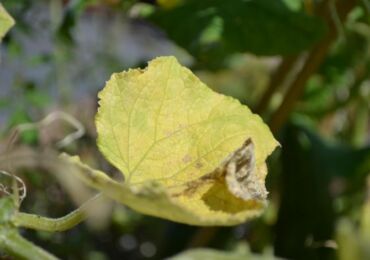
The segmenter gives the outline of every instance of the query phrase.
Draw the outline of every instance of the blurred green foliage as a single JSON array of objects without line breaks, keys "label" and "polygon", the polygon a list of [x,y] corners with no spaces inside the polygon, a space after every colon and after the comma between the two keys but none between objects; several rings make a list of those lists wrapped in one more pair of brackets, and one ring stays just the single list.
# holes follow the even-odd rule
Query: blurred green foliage
[{"label": "blurred green foliage", "polygon": [[292,11],[281,1],[262,0],[240,1],[236,0],[228,1],[193,1],[189,0],[171,9],[157,11],[149,19],[161,27],[171,39],[194,55],[198,61],[208,68],[221,67],[228,56],[235,53],[250,52],[259,55],[291,55],[306,49],[319,40],[325,30],[325,25],[319,18],[307,15],[303,12]]},{"label": "blurred green foliage", "polygon": [[323,140],[315,134],[299,125],[287,125],[282,140],[282,168],[280,188],[281,200],[276,225],[276,232],[275,249],[277,254],[286,256],[292,259],[335,259],[335,251],[323,245],[334,237],[336,221],[343,214],[347,214],[352,211],[356,211],[363,200],[359,191],[366,189],[366,178],[370,169],[370,147],[357,149],[345,145]]}]

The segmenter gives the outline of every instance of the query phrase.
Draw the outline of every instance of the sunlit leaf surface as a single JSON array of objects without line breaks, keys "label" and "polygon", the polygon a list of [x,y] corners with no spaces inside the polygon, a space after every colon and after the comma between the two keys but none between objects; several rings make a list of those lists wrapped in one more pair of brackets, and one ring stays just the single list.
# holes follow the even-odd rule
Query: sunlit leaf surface
[{"label": "sunlit leaf surface", "polygon": [[13,19],[6,11],[0,3],[0,41],[8,31],[14,24],[14,20]]},{"label": "sunlit leaf surface", "polygon": [[[252,114],[248,108],[234,99],[214,92],[205,85],[188,69],[180,65],[174,57],[162,57],[151,61],[145,70],[134,70],[113,74],[103,90],[99,93],[100,105],[96,118],[96,123],[98,134],[98,146],[106,158],[123,173],[125,180],[123,185],[106,177],[103,173],[92,170],[80,163],[77,158],[71,158],[81,169],[82,176],[85,181],[132,208],[140,212],[185,223],[197,225],[233,225],[260,214],[266,204],[266,200],[242,200],[230,193],[223,179],[202,183],[201,177],[213,171],[231,153],[243,144],[250,137],[255,145],[256,173],[259,180],[265,181],[266,172],[265,160],[278,144],[267,127],[257,115]],[[189,183],[195,181],[199,184],[190,192],[182,192]]]}]

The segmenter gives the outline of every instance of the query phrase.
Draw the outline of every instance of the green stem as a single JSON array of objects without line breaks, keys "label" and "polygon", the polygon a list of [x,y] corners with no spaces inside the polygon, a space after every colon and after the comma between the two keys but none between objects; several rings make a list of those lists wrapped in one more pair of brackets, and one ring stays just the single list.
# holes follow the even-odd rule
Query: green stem
[{"label": "green stem", "polygon": [[20,236],[16,230],[8,230],[0,233],[0,250],[11,256],[15,257],[15,259],[41,260],[54,260],[59,259],[54,256]]},{"label": "green stem", "polygon": [[86,219],[87,215],[88,208],[92,207],[94,202],[96,202],[97,199],[102,197],[101,194],[98,194],[86,202],[80,207],[65,216],[58,218],[51,218],[43,217],[38,215],[18,212],[14,216],[12,220],[14,224],[19,227],[23,227],[33,229],[54,232],[64,231],[74,227]]}]

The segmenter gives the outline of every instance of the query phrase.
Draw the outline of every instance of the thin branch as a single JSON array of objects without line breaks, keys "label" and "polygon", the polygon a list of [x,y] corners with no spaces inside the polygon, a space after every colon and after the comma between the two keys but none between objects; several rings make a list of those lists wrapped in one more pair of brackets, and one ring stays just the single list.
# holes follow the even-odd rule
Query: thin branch
[{"label": "thin branch", "polygon": [[17,126],[16,128],[17,132],[23,132],[29,130],[31,130],[41,128],[46,126],[49,125],[55,121],[60,120],[64,121],[68,123],[76,129],[75,132],[71,133],[66,136],[61,140],[57,142],[56,146],[59,148],[62,148],[68,145],[78,139],[82,137],[85,133],[85,129],[83,125],[74,117],[73,116],[61,111],[56,111],[51,113],[44,118],[40,121],[35,123],[25,123]]},{"label": "thin branch", "polygon": [[[328,5],[328,1],[327,0],[319,10],[319,15],[325,19],[328,25],[328,32],[321,42],[316,45],[310,52],[304,65],[292,83],[281,104],[272,116],[270,122],[271,130],[276,133],[285,122],[293,109],[295,104],[304,92],[304,88],[308,79],[318,68],[324,59],[330,47],[337,37],[338,33],[335,23],[332,19],[331,11]],[[338,18],[342,21],[344,20],[351,9],[356,5],[357,1],[355,0],[350,1],[348,0],[338,0],[336,3],[336,7]]]},{"label": "thin branch", "polygon": [[270,103],[271,99],[273,95],[282,84],[291,70],[297,60],[298,56],[291,56],[289,57],[285,57],[281,62],[276,70],[273,74],[270,80],[269,84],[267,88],[255,109],[255,113],[261,114],[266,111]]},{"label": "thin branch", "polygon": [[39,247],[30,242],[18,234],[17,230],[2,230],[0,233],[0,250],[6,253],[11,256],[16,257],[13,259],[22,259],[37,260],[41,259],[46,260],[56,260],[59,259]]}]

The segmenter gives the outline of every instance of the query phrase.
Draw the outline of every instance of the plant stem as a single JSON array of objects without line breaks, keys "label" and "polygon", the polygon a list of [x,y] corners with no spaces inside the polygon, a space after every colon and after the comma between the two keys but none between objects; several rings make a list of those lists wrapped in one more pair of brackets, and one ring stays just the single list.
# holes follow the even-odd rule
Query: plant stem
[{"label": "plant stem", "polygon": [[51,218],[43,217],[38,215],[25,213],[20,212],[16,213],[12,220],[15,225],[19,227],[22,227],[45,231],[54,232],[64,231],[74,227],[80,223],[87,218],[89,208],[91,208],[96,200],[102,197],[100,193],[95,196],[86,202],[80,207],[65,216],[58,218]]},{"label": "plant stem", "polygon": [[[337,25],[333,20],[331,12],[332,11],[329,7],[329,1],[326,1],[318,8],[319,16],[326,20],[328,27],[328,32],[321,42],[316,45],[310,52],[303,67],[292,83],[281,104],[272,116],[270,121],[270,125],[273,132],[277,132],[287,119],[295,104],[302,94],[308,78],[316,71],[324,59],[330,47],[337,37]],[[336,14],[340,21],[344,20],[349,12],[356,5],[357,1],[353,0],[352,1],[346,0],[339,0],[335,2]]]},{"label": "plant stem", "polygon": [[254,110],[255,113],[261,114],[266,111],[270,103],[271,99],[273,95],[282,84],[294,65],[297,60],[298,56],[292,56],[288,57],[285,57],[281,62],[276,70],[272,75],[267,88],[259,102]]},{"label": "plant stem", "polygon": [[0,234],[0,250],[11,256],[15,257],[15,259],[41,260],[52,260],[59,259],[37,246],[27,240],[18,234],[17,230],[3,230]]}]

